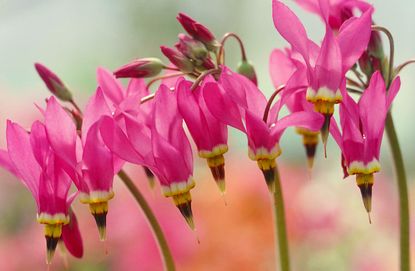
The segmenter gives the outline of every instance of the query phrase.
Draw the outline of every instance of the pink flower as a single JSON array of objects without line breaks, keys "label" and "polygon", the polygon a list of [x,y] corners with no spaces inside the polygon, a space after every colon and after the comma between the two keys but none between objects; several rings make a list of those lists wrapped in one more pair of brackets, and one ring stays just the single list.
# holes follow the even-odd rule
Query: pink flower
[{"label": "pink flower", "polygon": [[[218,186],[223,194],[225,190],[225,183],[224,158],[223,154],[228,151],[227,140],[227,126],[214,117],[209,111],[203,98],[203,93],[211,91],[211,86],[215,86],[215,84],[210,85],[205,83],[200,87],[198,87],[192,91],[191,88],[192,82],[180,79],[177,84],[176,92],[177,96],[178,109],[183,118],[198,149],[199,156],[206,159],[209,167]],[[204,81],[214,82],[213,77]]]},{"label": "pink flower", "polygon": [[123,160],[148,167],[157,177],[160,182],[163,193],[166,197],[172,197],[174,202],[185,218],[191,228],[194,228],[191,206],[191,198],[190,191],[195,185],[192,175],[193,169],[193,159],[190,144],[185,134],[182,126],[183,120],[178,113],[176,97],[174,93],[163,84],[158,90],[154,99],[154,106],[151,115],[150,122],[146,124],[143,120],[140,115],[134,116],[125,112],[122,113],[122,118],[116,119],[106,116],[101,119],[101,127],[100,129],[103,140],[110,149]]},{"label": "pink flower", "polygon": [[309,40],[305,28],[295,14],[286,6],[279,1],[273,0],[273,16],[274,24],[279,33],[291,44],[292,50],[299,54],[307,69],[308,87],[306,98],[315,105],[315,110],[325,115],[326,120],[322,130],[323,140],[326,144],[330,119],[334,111],[334,104],[342,102],[342,95],[340,89],[345,82],[345,74],[356,62],[367,47],[371,33],[371,25],[373,8],[370,8],[358,18],[352,18],[342,25],[336,37],[328,24],[329,12],[328,1],[319,1],[321,14],[326,24],[326,32],[321,47]]},{"label": "pink flower", "polygon": [[386,91],[385,84],[380,72],[376,72],[372,77],[369,85],[357,104],[348,94],[344,93],[345,98],[340,106],[340,118],[342,135],[334,121],[331,130],[332,134],[342,151],[342,155],[343,159],[342,163],[345,171],[345,177],[349,175],[356,175],[356,181],[361,191],[365,207],[368,213],[371,211],[371,196],[374,179],[373,174],[380,170],[380,165],[379,161],[380,155],[380,150],[384,129],[386,117],[393,100],[398,92],[400,87],[400,81],[399,77],[393,81],[388,91]]},{"label": "pink flower", "polygon": [[193,37],[193,38],[202,42],[211,50],[215,49],[218,44],[214,36],[208,28],[193,19],[187,15],[183,13],[179,13],[177,17],[177,19],[189,35]]},{"label": "pink flower", "polygon": [[206,104],[212,114],[225,124],[229,125],[243,132],[247,135],[248,141],[249,156],[252,160],[257,161],[259,167],[263,172],[270,190],[273,191],[274,177],[274,172],[276,165],[276,159],[281,153],[279,145],[279,141],[286,128],[290,126],[297,126],[313,130],[317,130],[321,127],[322,121],[320,114],[313,112],[296,112],[277,120],[279,111],[282,106],[281,100],[276,103],[270,111],[270,115],[265,123],[263,119],[264,111],[267,104],[267,100],[260,90],[248,79],[241,75],[234,73],[224,66],[223,68],[219,83],[207,82],[205,88],[211,90],[203,93]]},{"label": "pink flower", "polygon": [[22,181],[25,186],[30,190],[36,202],[38,211],[37,218],[38,222],[45,225],[45,235],[47,247],[47,262],[50,263],[53,257],[58,242],[61,237],[69,251],[76,257],[82,257],[83,251],[82,240],[76,220],[75,216],[70,210],[70,206],[76,194],[69,196],[68,192],[72,182],[70,177],[65,170],[65,163],[56,154],[51,146],[49,139],[47,135],[45,125],[39,121],[35,121],[32,125],[30,133],[17,124],[8,120],[6,133],[7,141],[7,151],[1,151],[0,166],[8,170]]},{"label": "pink flower", "polygon": [[[286,48],[285,50],[276,49],[271,53],[269,67],[272,81],[276,89],[277,88],[285,84],[287,91],[282,91],[282,99],[291,113],[304,111],[313,112],[314,110],[313,104],[306,100],[306,88],[295,90],[293,94],[292,89],[295,89],[295,86],[303,86],[307,85],[307,74],[303,63],[295,59],[295,54],[290,49]],[[314,160],[316,149],[318,142],[319,132],[297,127],[296,130],[303,138],[303,143],[305,147],[307,157],[308,167],[312,168]]]}]

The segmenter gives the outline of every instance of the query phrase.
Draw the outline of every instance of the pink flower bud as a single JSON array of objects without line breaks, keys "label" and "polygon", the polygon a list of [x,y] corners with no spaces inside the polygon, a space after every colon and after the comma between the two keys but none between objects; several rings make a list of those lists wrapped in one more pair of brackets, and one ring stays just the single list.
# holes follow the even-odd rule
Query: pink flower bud
[{"label": "pink flower bud", "polygon": [[194,66],[190,59],[180,52],[173,49],[169,47],[164,46],[160,46],[162,52],[170,61],[173,64],[182,71],[185,72],[191,72],[194,70]]},{"label": "pink flower bud", "polygon": [[63,101],[71,101],[72,99],[72,94],[60,79],[57,75],[43,65],[39,63],[35,63],[35,68],[37,71],[39,75],[46,85],[50,92],[58,98]]},{"label": "pink flower bud", "polygon": [[180,52],[195,62],[197,66],[201,65],[203,63],[204,59],[208,57],[208,52],[204,44],[203,43],[188,36],[184,34],[179,34],[179,41],[175,46],[179,52]]},{"label": "pink flower bud", "polygon": [[177,17],[177,19],[189,35],[191,35],[193,38],[202,42],[208,47],[208,49],[212,50],[216,47],[218,43],[213,35],[208,28],[196,21],[190,17],[183,13],[179,13]]},{"label": "pink flower bud", "polygon": [[156,58],[141,58],[143,59],[138,59],[131,62],[121,67],[114,72],[114,75],[118,78],[135,78],[152,77],[158,75],[161,71],[163,69],[164,65],[160,59]]}]

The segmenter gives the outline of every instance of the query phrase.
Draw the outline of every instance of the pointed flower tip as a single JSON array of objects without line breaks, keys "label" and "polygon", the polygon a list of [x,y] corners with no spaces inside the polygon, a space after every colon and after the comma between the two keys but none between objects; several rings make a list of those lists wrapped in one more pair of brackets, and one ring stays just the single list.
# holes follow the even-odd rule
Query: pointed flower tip
[{"label": "pointed flower tip", "polygon": [[215,38],[215,37],[209,29],[186,14],[182,13],[179,13],[177,17],[176,17],[179,22],[187,33],[195,39],[200,41],[204,43],[208,48],[210,51],[218,45],[218,43]]},{"label": "pointed flower tip", "polygon": [[186,73],[191,72],[194,70],[194,66],[190,59],[180,52],[172,48],[165,46],[160,46],[160,48],[164,56],[168,58],[171,63],[181,70],[181,71]]},{"label": "pointed flower tip", "polygon": [[34,65],[36,70],[50,92],[58,98],[63,101],[71,101],[72,99],[72,95],[71,93],[58,76],[50,70],[45,66],[39,63],[35,63]]},{"label": "pointed flower tip", "polygon": [[173,196],[173,200],[176,206],[186,221],[189,227],[193,230],[195,230],[195,225],[193,219],[193,214],[191,204],[191,197],[190,192],[186,192],[184,193],[178,194]]},{"label": "pointed flower tip", "polygon": [[138,59],[131,62],[121,67],[114,72],[115,78],[143,78],[152,77],[158,75],[162,70],[165,66],[161,60],[157,58],[141,58],[143,59]]},{"label": "pointed flower tip", "polygon": [[246,77],[251,81],[257,86],[258,82],[257,83],[257,78],[255,70],[253,65],[248,60],[244,60],[240,62],[237,68],[237,72],[242,75]]},{"label": "pointed flower tip", "polygon": [[92,203],[89,205],[91,213],[94,217],[99,233],[99,237],[101,241],[105,241],[106,239],[106,220],[108,209],[108,202],[106,201],[104,202]]},{"label": "pointed flower tip", "polygon": [[47,250],[46,261],[47,264],[51,264],[57,245],[59,240],[60,240],[62,233],[62,224],[45,224],[44,232],[46,241],[46,246]]},{"label": "pointed flower tip", "polygon": [[357,174],[356,177],[356,183],[358,186],[360,191],[364,206],[368,214],[369,220],[370,224],[371,223],[371,219],[370,214],[372,207],[372,189],[374,182],[374,178],[373,173],[371,174]]}]

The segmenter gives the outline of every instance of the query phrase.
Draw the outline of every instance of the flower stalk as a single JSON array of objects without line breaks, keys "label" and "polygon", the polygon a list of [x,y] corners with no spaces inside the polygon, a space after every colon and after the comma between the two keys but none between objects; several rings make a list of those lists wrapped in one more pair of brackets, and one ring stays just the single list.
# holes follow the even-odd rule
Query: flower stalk
[{"label": "flower stalk", "polygon": [[284,202],[281,185],[279,173],[277,165],[275,168],[275,189],[273,195],[273,204],[275,216],[275,233],[277,238],[276,242],[278,249],[279,253],[277,259],[279,258],[281,269],[281,271],[290,271],[290,262],[288,242],[288,238],[286,229],[285,212]]},{"label": "flower stalk", "polygon": [[[389,112],[386,119],[385,127],[392,153],[397,179],[397,183],[399,198],[400,235],[400,271],[410,271],[410,224],[409,201],[407,182],[407,178],[402,153],[393,120],[391,112]],[[372,26],[372,30],[383,32],[388,37],[390,49],[387,88],[388,89],[392,81],[394,74],[393,70],[394,52],[394,40],[390,31],[384,27],[380,26]]]},{"label": "flower stalk", "polygon": [[155,237],[156,237],[159,249],[162,255],[163,260],[164,264],[164,270],[168,271],[172,271],[176,270],[175,268],[174,261],[167,242],[165,238],[162,230],[155,216],[147,202],[144,197],[124,170],[120,170],[118,173],[119,178],[121,179],[135,199],[138,204],[146,217],[149,223]]}]

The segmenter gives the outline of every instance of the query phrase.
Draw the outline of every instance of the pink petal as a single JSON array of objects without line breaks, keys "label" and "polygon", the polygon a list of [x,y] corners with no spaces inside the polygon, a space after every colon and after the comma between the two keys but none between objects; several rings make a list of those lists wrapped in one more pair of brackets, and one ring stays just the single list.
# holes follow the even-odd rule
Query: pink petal
[{"label": "pink petal", "polygon": [[253,114],[249,111],[246,111],[245,117],[246,127],[246,131],[248,139],[248,144],[252,150],[256,151],[255,150],[262,147],[266,148],[267,150],[271,150],[274,146],[277,141],[273,142],[270,142],[270,131],[266,123],[260,118]]},{"label": "pink petal", "polygon": [[33,152],[34,155],[38,163],[42,168],[46,168],[47,162],[48,159],[51,151],[44,124],[39,121],[36,121],[32,124],[30,136],[30,140]]},{"label": "pink petal", "polygon": [[141,78],[133,78],[129,81],[126,92],[126,96],[139,95],[137,96],[141,98],[148,95],[149,95],[149,90],[147,89],[145,80]]},{"label": "pink petal", "polygon": [[342,57],[343,72],[346,72],[351,66],[355,64],[368,45],[371,33],[371,29],[373,8],[370,8],[365,12],[358,18],[351,18],[342,25],[340,29],[337,37],[337,41],[339,45]]},{"label": "pink petal", "polygon": [[0,150],[0,167],[1,167],[17,177],[17,178],[21,178],[18,172],[15,168],[13,164],[10,159],[9,154],[8,152],[4,150]]},{"label": "pink petal", "polygon": [[85,167],[84,171],[86,176],[86,180],[90,191],[95,191],[99,190],[104,191],[109,191],[112,185],[114,174],[113,160],[113,156],[111,152],[105,145],[99,133],[99,122],[97,122],[91,126],[88,132],[85,140],[83,156],[83,162]]},{"label": "pink petal", "polygon": [[386,106],[387,110],[389,110],[391,106],[394,99],[398,93],[400,89],[401,83],[400,78],[399,76],[395,78],[391,84],[387,93],[387,97]]},{"label": "pink petal", "polygon": [[62,238],[65,245],[65,246],[72,255],[77,258],[82,258],[83,254],[83,243],[81,234],[79,228],[78,222],[75,213],[72,211],[69,212],[70,218],[70,222],[68,225],[64,225],[62,229]]},{"label": "pink petal", "polygon": [[218,119],[225,124],[231,126],[244,132],[245,130],[244,126],[242,122],[242,117],[240,111],[238,107],[235,103],[223,89],[219,87],[217,83],[207,83],[204,88],[203,95],[206,105],[212,115]]},{"label": "pink petal", "polygon": [[114,106],[120,104],[124,97],[123,90],[123,88],[119,81],[117,80],[111,72],[103,68],[98,68],[97,71],[97,77],[98,83],[106,97],[110,99]]},{"label": "pink petal", "polygon": [[324,120],[323,116],[321,114],[314,112],[308,112],[304,111],[302,112],[296,112],[286,116],[276,122],[275,126],[271,128],[271,134],[273,138],[279,139],[286,128],[291,127],[299,127],[307,129],[314,131],[318,131],[322,127]]},{"label": "pink petal", "polygon": [[84,142],[90,127],[96,122],[104,115],[111,116],[111,111],[106,102],[102,89],[98,87],[94,95],[90,99],[86,107],[82,124],[82,138]]},{"label": "pink petal", "polygon": [[283,38],[287,40],[295,50],[299,52],[303,57],[308,66],[309,60],[309,52],[308,48],[309,40],[306,31],[304,27],[296,15],[285,5],[281,2],[277,0],[273,0],[273,7],[272,5],[273,13],[273,19],[274,25]]},{"label": "pink petal", "polygon": [[15,124],[8,120],[6,134],[7,138],[7,146],[10,160],[13,166],[18,173],[18,176],[22,177],[22,182],[26,185],[33,195],[33,196],[38,203],[39,181],[41,172],[41,168],[37,162],[33,154],[31,145],[29,135],[24,129],[17,124]]},{"label": "pink petal", "polygon": [[321,87],[326,87],[333,91],[335,91],[339,89],[342,78],[342,63],[341,52],[336,40],[332,31],[329,27],[326,27],[326,34],[321,47],[320,53],[317,60],[315,68],[315,72],[313,76],[312,83],[314,89],[318,89]]},{"label": "pink petal", "polygon": [[250,111],[259,116],[263,114],[263,109],[265,108],[267,101],[264,95],[257,87],[253,82],[244,76],[233,72],[227,67],[223,67],[220,79],[220,83],[223,87],[226,93],[240,106],[245,109]]},{"label": "pink petal", "polygon": [[295,66],[292,61],[290,57],[283,51],[279,49],[274,49],[271,54],[270,58],[269,69],[271,76],[272,81],[275,88],[279,87],[281,85],[286,84],[288,80],[295,70]]},{"label": "pink petal", "polygon": [[107,116],[103,116],[100,121],[100,132],[104,142],[111,151],[122,159],[129,162],[137,164],[143,164],[144,159],[134,148],[129,140],[125,134],[115,122],[112,118]]},{"label": "pink petal", "polygon": [[76,156],[76,142],[77,134],[75,125],[73,121],[69,115],[64,110],[59,104],[53,96],[48,101],[45,116],[45,124],[48,137],[50,143],[55,152],[70,165],[76,165],[77,161]]},{"label": "pink petal", "polygon": [[377,72],[372,75],[368,88],[364,92],[359,101],[359,112],[364,134],[367,138],[372,139],[380,137],[383,133],[387,111],[386,104],[386,90],[384,81],[380,72]]}]

